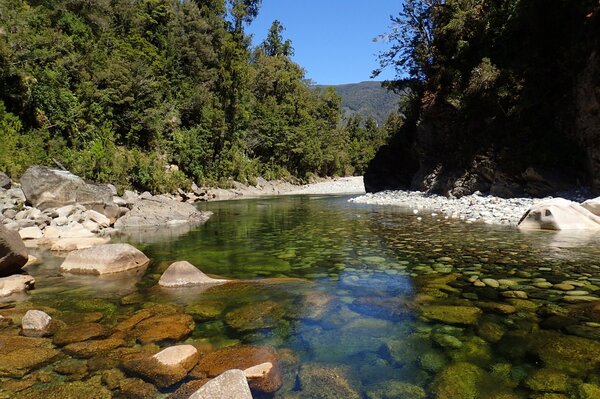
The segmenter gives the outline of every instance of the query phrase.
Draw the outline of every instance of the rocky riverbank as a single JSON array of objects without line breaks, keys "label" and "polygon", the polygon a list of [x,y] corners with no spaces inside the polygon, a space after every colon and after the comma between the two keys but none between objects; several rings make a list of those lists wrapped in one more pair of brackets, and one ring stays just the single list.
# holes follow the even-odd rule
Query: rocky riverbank
[{"label": "rocky riverbank", "polygon": [[[279,180],[268,181],[259,177],[255,186],[250,186],[237,182],[233,182],[233,187],[229,189],[215,188],[202,188],[192,187],[196,197],[199,200],[221,200],[283,195],[320,195],[365,194],[365,189],[362,176],[354,176],[352,177],[319,178],[309,184],[302,185],[298,185]],[[183,197],[190,197],[190,194],[184,194]]]},{"label": "rocky riverbank", "polygon": [[[417,217],[450,218],[463,220],[469,223],[478,222],[516,226],[525,213],[534,205],[552,198],[502,198],[491,195],[483,195],[479,192],[459,198],[452,198],[416,191],[384,191],[376,193],[370,193],[351,199],[351,202],[364,204],[401,206],[410,208]],[[569,193],[561,193],[560,197],[569,199],[573,201],[580,202],[591,196],[586,190]]]}]

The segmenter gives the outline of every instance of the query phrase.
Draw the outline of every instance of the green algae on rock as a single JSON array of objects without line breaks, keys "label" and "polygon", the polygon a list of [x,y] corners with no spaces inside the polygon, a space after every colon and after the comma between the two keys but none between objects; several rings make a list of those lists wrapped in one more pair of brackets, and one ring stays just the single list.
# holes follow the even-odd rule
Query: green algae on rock
[{"label": "green algae on rock", "polygon": [[476,324],[483,312],[479,308],[471,306],[432,305],[421,306],[421,314],[426,318],[450,324],[469,325]]},{"label": "green algae on rock", "polygon": [[477,399],[479,395],[479,390],[478,386],[482,381],[485,375],[484,370],[472,364],[461,362],[457,362],[447,366],[438,374],[437,374],[433,383],[433,389],[436,399]]},{"label": "green algae on rock", "polygon": [[348,399],[360,399],[361,396],[358,389],[354,385],[348,369],[341,366],[328,366],[316,363],[307,363],[302,365],[299,373],[300,389],[300,398],[306,398],[337,399],[341,398]]},{"label": "green algae on rock", "polygon": [[248,304],[228,312],[225,316],[225,322],[232,328],[239,331],[251,331],[266,328],[275,327],[286,314],[286,310],[281,304],[271,301],[264,301],[266,302],[252,303]]},{"label": "green algae on rock", "polygon": [[368,390],[367,389],[366,395],[368,399],[395,399],[399,398],[406,399],[425,399],[427,395],[424,389],[419,386],[394,380],[386,381],[380,383]]},{"label": "green algae on rock", "polygon": [[90,399],[112,399],[112,394],[108,389],[98,384],[91,384],[88,382],[71,382],[67,383],[62,383],[46,388],[41,389],[31,388],[18,394],[15,398],[22,399],[36,399],[40,398],[49,399],[79,399],[83,398]]},{"label": "green algae on rock", "polygon": [[533,391],[548,392],[563,392],[567,391],[569,384],[569,379],[567,375],[561,372],[547,368],[537,370],[527,377],[524,382],[527,387]]}]

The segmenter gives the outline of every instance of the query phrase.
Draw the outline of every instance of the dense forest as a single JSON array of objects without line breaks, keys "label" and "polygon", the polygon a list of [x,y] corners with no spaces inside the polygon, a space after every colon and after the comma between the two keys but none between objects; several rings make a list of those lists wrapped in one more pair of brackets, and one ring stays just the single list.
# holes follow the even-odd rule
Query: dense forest
[{"label": "dense forest", "polygon": [[383,147],[370,165],[365,177],[367,188],[372,191],[388,188],[411,188],[449,195],[460,196],[479,191],[507,197],[526,194],[541,196],[580,185],[591,185],[596,192],[600,191],[600,7],[598,0],[406,0],[400,13],[392,18],[393,28],[387,36],[393,46],[380,57],[382,67],[395,67],[398,73],[398,80],[390,85],[410,84],[413,99],[406,111],[407,121],[394,135],[388,146]]},{"label": "dense forest", "polygon": [[89,180],[158,191],[170,191],[192,183],[225,185],[232,179],[251,183],[256,176],[305,180],[315,175],[323,176],[361,174],[379,146],[402,121],[396,114],[385,127],[361,118],[343,119],[340,98],[333,89],[313,90],[305,78],[305,71],[292,60],[292,42],[283,38],[284,27],[275,20],[264,43],[253,47],[245,29],[259,13],[260,0],[0,0],[0,170],[16,178],[31,164],[61,165]]}]

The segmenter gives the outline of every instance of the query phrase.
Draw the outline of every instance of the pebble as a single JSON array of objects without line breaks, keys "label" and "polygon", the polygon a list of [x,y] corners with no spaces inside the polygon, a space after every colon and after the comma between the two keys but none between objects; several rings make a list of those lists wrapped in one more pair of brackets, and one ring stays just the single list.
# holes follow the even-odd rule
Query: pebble
[{"label": "pebble", "polygon": [[507,297],[505,298],[523,299],[527,299],[528,297],[527,293],[523,291],[504,291],[506,292],[502,292],[502,296]]},{"label": "pebble", "polygon": [[558,284],[554,284],[552,288],[559,290],[566,291],[570,291],[575,289],[575,287],[573,285],[565,283],[562,283]]}]

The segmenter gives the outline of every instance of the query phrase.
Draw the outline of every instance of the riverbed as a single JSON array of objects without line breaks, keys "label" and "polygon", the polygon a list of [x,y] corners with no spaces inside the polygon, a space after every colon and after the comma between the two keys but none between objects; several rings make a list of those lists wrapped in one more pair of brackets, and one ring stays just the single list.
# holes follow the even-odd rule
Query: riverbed
[{"label": "riverbed", "polygon": [[[284,385],[271,397],[280,398],[434,398],[438,399],[599,398],[600,383],[600,236],[568,233],[521,232],[513,227],[465,222],[429,213],[417,215],[409,208],[348,203],[349,197],[312,195],[204,203],[199,206],[214,213],[211,220],[184,236],[132,242],[153,260],[144,272],[112,279],[62,276],[57,270],[62,258],[39,252],[42,264],[28,270],[36,279],[36,289],[16,303],[3,304],[0,314],[19,316],[19,310],[42,307],[68,323],[89,318],[109,330],[140,311],[163,305],[176,305],[178,312],[193,317],[194,329],[182,339],[152,342],[153,349],[183,342],[194,344],[209,353],[219,348],[246,345],[270,346],[276,349]],[[65,382],[82,381],[108,389],[115,398],[122,394],[120,386],[110,387],[104,374],[119,367],[118,361],[102,363],[94,356],[72,356],[57,348],[61,355],[21,377],[0,378],[4,397],[44,397],[43,392]],[[266,280],[268,284],[241,283],[233,288],[200,291],[192,289],[158,289],[157,280],[170,263],[186,259],[207,274],[229,279]],[[169,397],[180,385],[156,390],[155,397]],[[122,345],[133,350],[149,349],[140,340]],[[19,334],[14,324],[1,329],[0,334]],[[76,365],[78,373],[65,373],[66,363]]]}]

